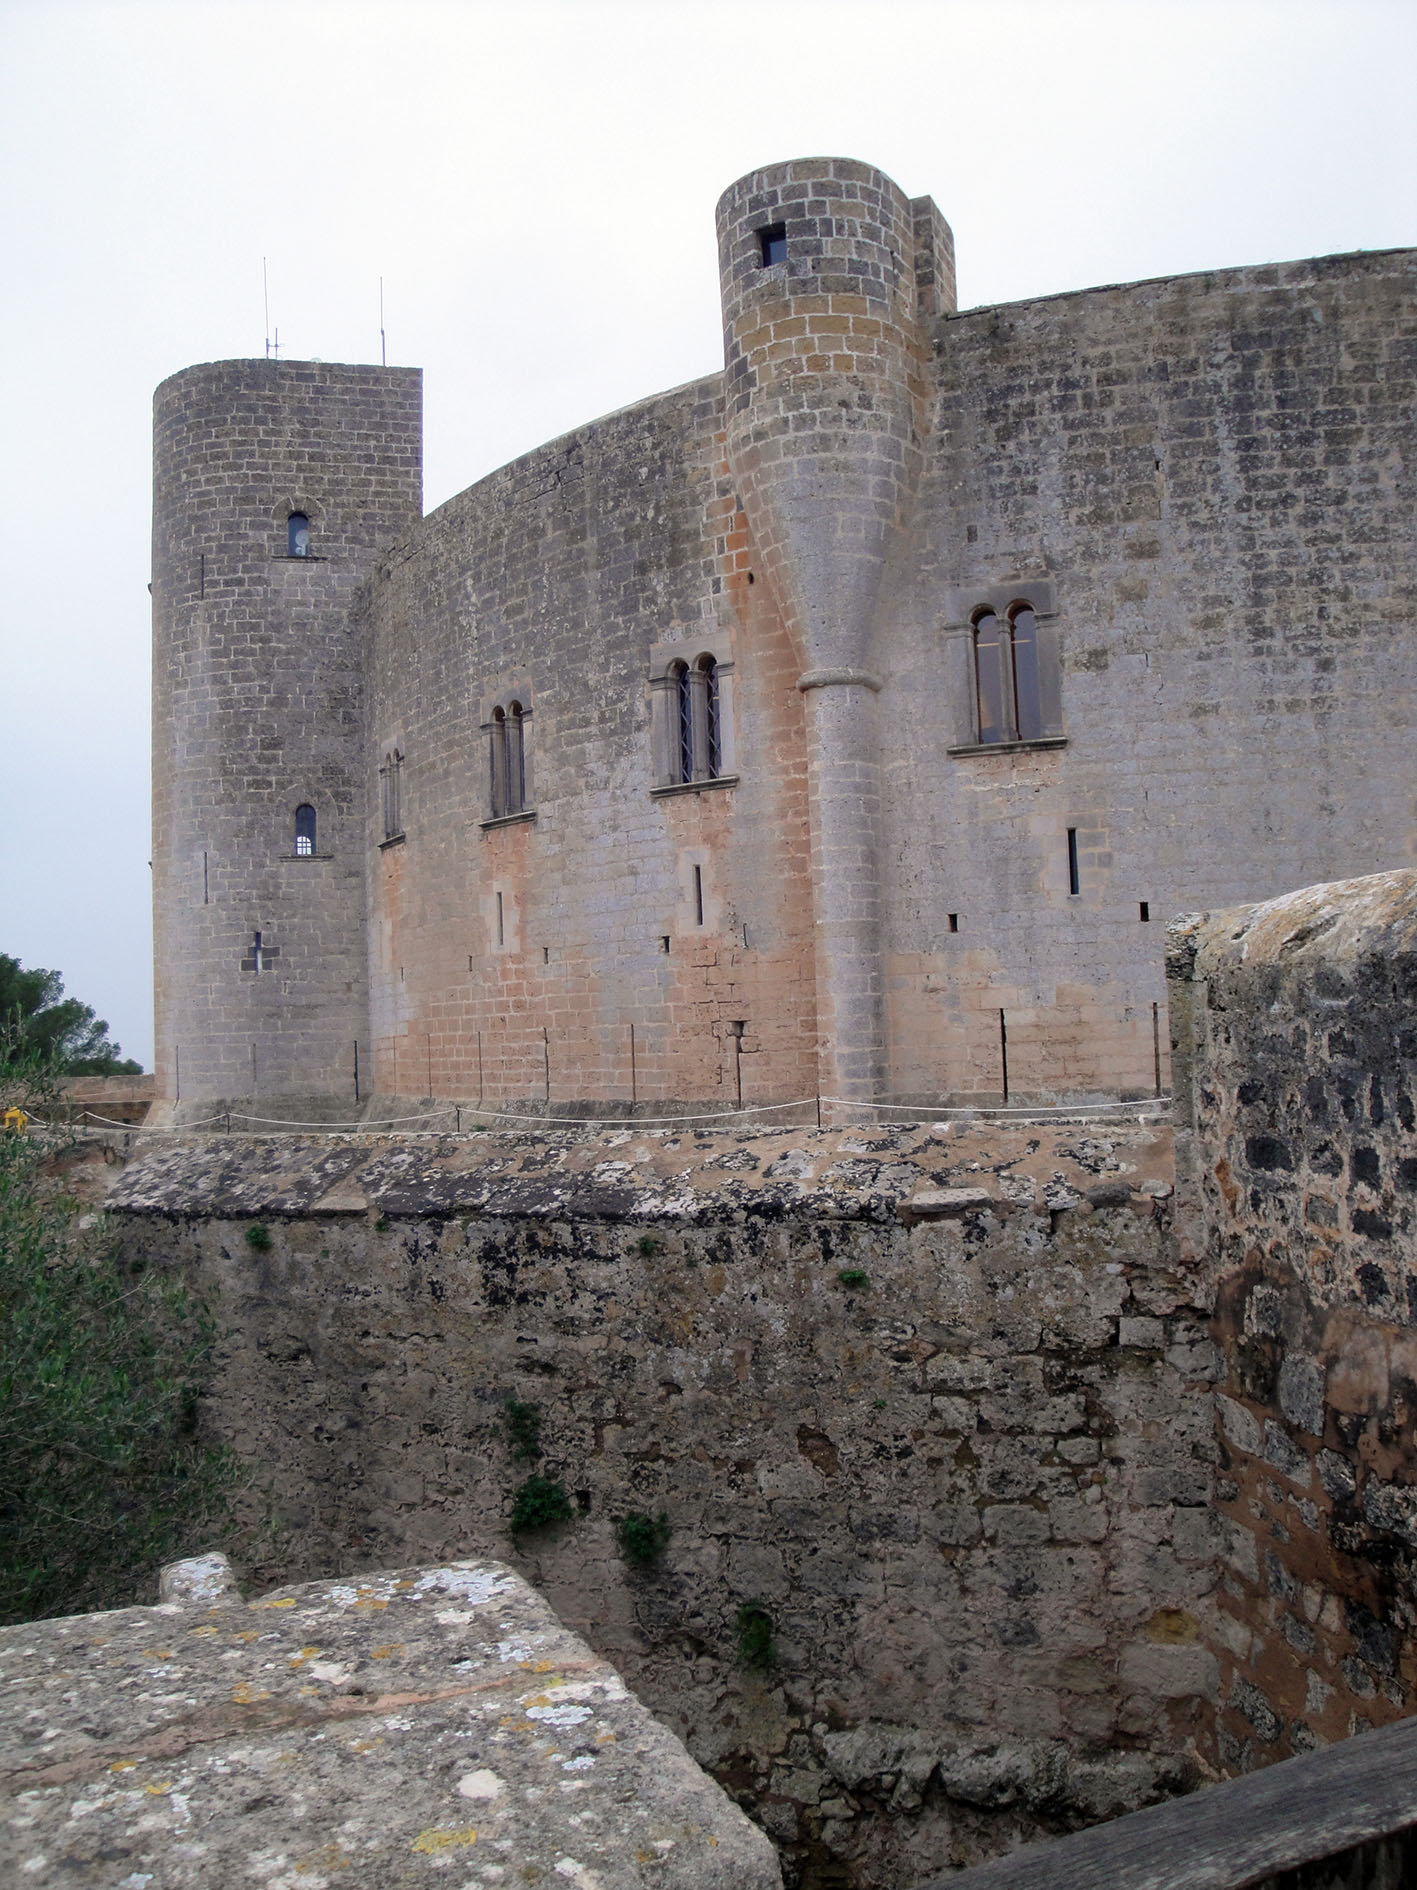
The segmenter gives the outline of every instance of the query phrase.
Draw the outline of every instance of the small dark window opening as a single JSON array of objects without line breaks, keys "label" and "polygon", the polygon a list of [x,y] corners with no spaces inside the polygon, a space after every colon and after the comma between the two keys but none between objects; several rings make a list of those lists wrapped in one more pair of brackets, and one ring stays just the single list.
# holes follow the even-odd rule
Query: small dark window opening
[{"label": "small dark window opening", "polygon": [[1079,863],[1077,841],[1077,830],[1069,827],[1067,834],[1069,885],[1070,895],[1077,896],[1080,890]]},{"label": "small dark window opening", "polygon": [[780,222],[763,228],[759,232],[761,267],[769,267],[785,262],[787,254],[787,243],[785,223]]},{"label": "small dark window opening", "polygon": [[504,913],[503,894],[499,890],[496,894],[496,924],[497,943],[500,948],[505,945]]},{"label": "small dark window opening", "polygon": [[696,916],[696,923],[698,927],[702,927],[704,923],[704,911],[702,867],[696,864],[694,868],[694,889]]},{"label": "small dark window opening", "polygon": [[1139,923],[1149,923],[1150,919],[1149,902],[1142,900],[1139,904]]},{"label": "small dark window opening", "polygon": [[295,811],[294,840],[294,853],[301,857],[312,857],[316,849],[316,811],[311,804],[301,804]]},{"label": "small dark window opening", "polygon": [[310,525],[308,517],[304,513],[295,512],[288,517],[288,555],[293,558],[303,558],[310,556]]},{"label": "small dark window opening", "polygon": [[664,953],[669,953],[671,941],[670,935],[660,935],[660,950]]},{"label": "small dark window opening", "polygon": [[543,946],[543,964],[549,964],[549,946]]},{"label": "small dark window opening", "polygon": [[958,923],[958,913],[948,913],[948,931],[952,934],[957,933],[959,928]]}]

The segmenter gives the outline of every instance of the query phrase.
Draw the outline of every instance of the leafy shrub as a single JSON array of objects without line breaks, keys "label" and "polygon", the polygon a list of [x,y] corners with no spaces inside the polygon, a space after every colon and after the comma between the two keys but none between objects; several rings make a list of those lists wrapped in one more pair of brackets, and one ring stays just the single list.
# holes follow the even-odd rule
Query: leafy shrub
[{"label": "leafy shrub", "polygon": [[268,1228],[262,1223],[256,1222],[247,1228],[245,1234],[246,1243],[256,1252],[264,1252],[270,1249],[273,1240]]},{"label": "leafy shrub", "polygon": [[667,1512],[661,1510],[656,1516],[641,1512],[631,1512],[616,1521],[614,1525],[618,1549],[623,1560],[632,1567],[647,1568],[658,1562],[667,1546],[672,1531]]},{"label": "leafy shrub", "polygon": [[518,1461],[534,1461],[542,1455],[540,1430],[541,1424],[540,1408],[536,1403],[508,1397],[504,1407],[503,1418],[509,1448],[514,1459]]},{"label": "leafy shrub", "polygon": [[98,1217],[82,1216],[50,1187],[42,1169],[47,1148],[36,1137],[0,1136],[0,1622],[95,1610],[150,1600],[156,1569],[167,1560],[214,1546],[230,1529],[230,1497],[243,1476],[232,1452],[206,1447],[197,1436],[197,1406],[208,1381],[215,1331],[211,1316],[176,1282],[126,1262]]},{"label": "leafy shrub", "polygon": [[536,1531],[572,1518],[572,1508],[561,1481],[533,1473],[514,1493],[510,1526],[513,1534]]},{"label": "leafy shrub", "polygon": [[739,1608],[736,1618],[735,1640],[740,1664],[751,1671],[766,1673],[775,1664],[776,1658],[772,1619],[764,1607],[758,1602],[749,1602]]},{"label": "leafy shrub", "polygon": [[654,1235],[644,1234],[636,1242],[638,1255],[643,1258],[651,1258],[660,1251],[660,1243]]},{"label": "leafy shrub", "polygon": [[863,1288],[868,1287],[870,1283],[869,1276],[865,1271],[858,1268],[844,1268],[838,1271],[837,1277],[840,1284],[848,1288]]}]

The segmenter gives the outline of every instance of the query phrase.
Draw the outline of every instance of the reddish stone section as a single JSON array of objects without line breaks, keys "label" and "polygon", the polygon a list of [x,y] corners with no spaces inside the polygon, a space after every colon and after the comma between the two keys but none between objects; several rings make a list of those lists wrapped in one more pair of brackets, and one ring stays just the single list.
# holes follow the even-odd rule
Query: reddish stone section
[{"label": "reddish stone section", "polygon": [[1222,1579],[1214,1628],[1223,1686],[1214,1757],[1231,1773],[1333,1741],[1411,1712],[1417,1675],[1417,1453],[1412,1436],[1417,1397],[1417,1256],[1417,873],[1396,872],[1304,890],[1265,904],[1179,921],[1169,936],[1177,1091],[1178,1232],[1184,1260],[1208,1280],[1223,1368],[1216,1400]]}]

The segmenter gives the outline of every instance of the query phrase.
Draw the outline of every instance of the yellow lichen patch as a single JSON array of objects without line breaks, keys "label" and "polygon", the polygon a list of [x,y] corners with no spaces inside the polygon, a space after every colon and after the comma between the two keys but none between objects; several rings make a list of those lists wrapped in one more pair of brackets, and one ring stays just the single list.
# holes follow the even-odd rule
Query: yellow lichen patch
[{"label": "yellow lichen patch", "polygon": [[[525,1666],[529,1666],[530,1671],[540,1674],[552,1673],[555,1669],[555,1663],[547,1659],[533,1663],[521,1663]],[[560,1684],[559,1680],[550,1684]]]},{"label": "yellow lichen patch", "polygon": [[345,1853],[337,1842],[332,1842],[321,1849],[298,1860],[294,1867],[297,1874],[305,1874],[327,1870],[346,1870],[352,1868],[353,1860]]},{"label": "yellow lichen patch", "polygon": [[347,1749],[355,1753],[362,1754],[372,1750],[386,1743],[381,1735],[370,1738],[358,1740],[351,1742]]},{"label": "yellow lichen patch", "polygon": [[471,1846],[476,1840],[476,1831],[471,1826],[463,1827],[432,1827],[424,1830],[412,1841],[411,1850],[432,1855],[460,1846]]},{"label": "yellow lichen patch", "polygon": [[395,1590],[401,1592],[409,1591],[415,1588],[416,1584],[412,1580],[406,1579],[402,1579],[393,1584]]},{"label": "yellow lichen patch", "polygon": [[242,1704],[250,1704],[270,1697],[268,1690],[257,1690],[249,1683],[241,1683],[234,1689],[233,1696],[235,1703]]},{"label": "yellow lichen patch", "polygon": [[596,1743],[599,1745],[605,1745],[617,1742],[617,1736],[612,1732],[604,1732],[597,1735]]},{"label": "yellow lichen patch", "polygon": [[113,1773],[120,1773],[137,1768],[137,1761],[121,1760],[111,1764],[109,1770]]},{"label": "yellow lichen patch", "polygon": [[190,1635],[202,1637],[212,1637],[219,1633],[218,1627],[211,1624],[203,1624],[188,1630]]},{"label": "yellow lichen patch", "polygon": [[386,1659],[405,1653],[405,1643],[392,1643],[371,1649],[370,1655],[371,1659],[380,1660]]},{"label": "yellow lichen patch", "polygon": [[234,1639],[240,1642],[250,1642],[259,1638],[259,1631],[255,1630],[248,1630],[239,1632],[233,1635]]},{"label": "yellow lichen patch", "polygon": [[364,1608],[379,1610],[387,1609],[388,1603],[386,1599],[373,1596],[366,1596],[358,1598],[354,1604],[357,1609]]},{"label": "yellow lichen patch", "polygon": [[321,1650],[316,1646],[307,1646],[302,1648],[295,1654],[289,1657],[289,1664],[293,1666],[299,1666],[316,1656]]},{"label": "yellow lichen patch", "polygon": [[287,1609],[295,1607],[297,1602],[292,1598],[272,1598],[259,1600],[250,1604],[253,1609]]},{"label": "yellow lichen patch", "polygon": [[308,1697],[318,1696],[321,1690],[317,1687],[308,1685],[304,1685],[298,1689],[299,1695]]},{"label": "yellow lichen patch", "polygon": [[167,1660],[174,1657],[174,1650],[158,1648],[145,1650],[143,1657],[161,1660]]},{"label": "yellow lichen patch", "polygon": [[147,1794],[157,1796],[166,1795],[172,1788],[172,1780],[159,1780],[147,1783],[143,1789]]}]

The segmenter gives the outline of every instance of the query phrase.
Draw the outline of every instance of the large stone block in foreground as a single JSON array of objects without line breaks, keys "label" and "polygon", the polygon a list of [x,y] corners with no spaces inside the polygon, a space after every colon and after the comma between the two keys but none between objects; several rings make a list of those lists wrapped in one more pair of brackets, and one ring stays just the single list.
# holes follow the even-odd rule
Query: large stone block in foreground
[{"label": "large stone block in foreground", "polygon": [[778,1890],[781,1879],[772,1847],[628,1691],[614,1670],[559,1624],[542,1599],[511,1569],[481,1561],[305,1584],[242,1602],[220,1556],[169,1569],[160,1605],[42,1622],[0,1631],[0,1767],[7,1801],[0,1816],[0,1881],[38,1885],[102,1884],[132,1890],[203,1890],[251,1882],[278,1890],[387,1890],[406,1885],[542,1884],[605,1890],[640,1885]]}]

